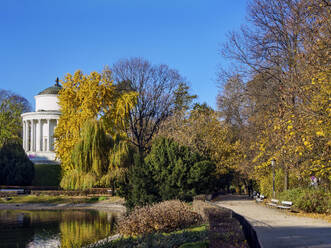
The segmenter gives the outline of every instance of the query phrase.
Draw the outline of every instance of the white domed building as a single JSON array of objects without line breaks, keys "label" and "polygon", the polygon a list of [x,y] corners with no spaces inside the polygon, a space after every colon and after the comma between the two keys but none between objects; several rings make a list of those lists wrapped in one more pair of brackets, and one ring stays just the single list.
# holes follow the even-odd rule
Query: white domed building
[{"label": "white domed building", "polygon": [[54,135],[54,130],[60,117],[60,108],[58,104],[58,92],[62,90],[57,77],[56,84],[42,91],[34,97],[35,99],[35,112],[28,112],[21,115],[23,119],[23,148],[33,163],[58,163],[55,158],[54,145],[55,140]]}]

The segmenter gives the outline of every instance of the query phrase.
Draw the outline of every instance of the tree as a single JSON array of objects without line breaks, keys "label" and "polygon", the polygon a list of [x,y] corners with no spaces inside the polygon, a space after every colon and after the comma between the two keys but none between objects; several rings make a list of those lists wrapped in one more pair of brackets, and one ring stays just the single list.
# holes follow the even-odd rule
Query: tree
[{"label": "tree", "polygon": [[34,177],[34,168],[33,164],[29,159],[25,153],[21,145],[16,142],[12,141],[3,145],[0,149],[0,185],[20,185],[24,186],[26,185],[30,185]]},{"label": "tree", "polygon": [[222,93],[217,96],[217,102],[218,108],[221,112],[220,114],[227,124],[233,126],[241,127],[246,119],[244,113],[245,108],[247,104],[245,96],[246,94],[245,89],[245,85],[240,76],[241,75],[235,75],[230,78],[227,81],[223,86]]},{"label": "tree", "polygon": [[[249,2],[248,14],[249,26],[244,26],[240,32],[232,32],[222,51],[223,55],[237,63],[238,70],[231,74],[239,74],[243,80],[243,101],[247,105],[239,116],[246,120],[241,125],[239,134],[241,157],[239,169],[243,167],[253,176],[263,177],[270,171],[269,167],[271,158],[276,158],[278,167],[284,175],[284,190],[289,187],[288,179],[292,177],[294,181],[305,184],[305,179],[312,175],[317,175],[328,184],[330,180],[330,122],[330,113],[328,104],[330,93],[330,66],[329,62],[330,42],[330,5],[327,1],[319,0],[293,0],[281,1],[253,0]],[[236,91],[229,92],[224,87],[222,92],[218,98],[230,100],[228,106],[236,106]],[[240,111],[228,111],[234,119]],[[221,101],[220,110],[224,112],[225,106]],[[228,77],[227,84],[231,81]],[[230,92],[230,97],[225,96]]]},{"label": "tree", "polygon": [[61,187],[67,189],[86,189],[94,186],[105,187],[112,187],[113,193],[115,190],[115,184],[124,176],[128,169],[133,163],[133,157],[134,151],[127,140],[119,135],[112,136],[106,133],[103,121],[91,119],[90,121],[85,122],[80,133],[80,137],[71,154],[71,163],[73,167],[63,176],[61,183]]},{"label": "tree", "polygon": [[82,128],[87,121],[99,119],[103,121],[108,134],[114,134],[122,130],[126,123],[126,117],[130,108],[135,104],[137,94],[131,91],[122,92],[117,89],[112,80],[108,75],[93,72],[89,75],[85,75],[80,71],[76,71],[74,75],[67,74],[63,82],[63,86],[59,94],[59,102],[61,114],[58,124],[55,130],[56,143],[55,147],[56,153],[61,161],[61,165],[64,170],[71,170],[76,168],[72,161],[72,154],[74,147],[78,144]]},{"label": "tree", "polygon": [[30,111],[31,109],[30,105],[26,99],[18,95],[5,90],[0,90],[0,147],[6,143],[10,141],[14,140],[21,143],[21,139],[22,137],[21,133],[22,127],[21,114],[25,112]]},{"label": "tree", "polygon": [[219,114],[205,104],[196,104],[192,110],[186,113],[178,113],[167,120],[162,126],[157,136],[162,136],[174,140],[180,144],[189,147],[193,150],[212,160],[216,165],[217,170],[219,174],[224,176],[232,166],[237,155],[235,141],[232,136],[232,132],[229,127],[229,125],[224,122],[219,120]]},{"label": "tree", "polygon": [[124,130],[132,143],[138,148],[141,153],[145,152],[150,147],[150,142],[162,123],[178,109],[187,107],[191,96],[188,96],[187,86],[182,76],[175,70],[171,69],[166,65],[153,65],[141,58],[134,58],[121,60],[113,65],[112,70],[112,75],[117,83],[125,83],[126,87],[138,93],[137,102],[133,108],[129,110],[129,119],[128,124]]},{"label": "tree", "polygon": [[129,207],[137,205],[144,205],[150,203],[172,199],[191,200],[194,195],[198,194],[209,193],[214,190],[216,184],[215,169],[215,164],[198,153],[191,150],[189,147],[180,145],[174,141],[160,137],[153,141],[150,153],[143,159],[138,153],[135,157],[135,165],[129,171],[126,183],[122,182],[120,189],[121,195],[124,196]]}]

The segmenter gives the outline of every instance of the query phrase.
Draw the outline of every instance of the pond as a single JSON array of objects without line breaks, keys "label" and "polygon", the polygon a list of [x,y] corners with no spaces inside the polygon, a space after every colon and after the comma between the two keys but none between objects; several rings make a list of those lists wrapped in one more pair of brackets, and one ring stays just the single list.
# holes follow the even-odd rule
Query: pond
[{"label": "pond", "polygon": [[115,219],[118,214],[106,211],[86,210],[0,210],[0,247],[9,248],[13,247],[18,248],[23,248],[28,247],[32,248],[60,247],[64,248],[81,247],[93,243],[114,233]]}]

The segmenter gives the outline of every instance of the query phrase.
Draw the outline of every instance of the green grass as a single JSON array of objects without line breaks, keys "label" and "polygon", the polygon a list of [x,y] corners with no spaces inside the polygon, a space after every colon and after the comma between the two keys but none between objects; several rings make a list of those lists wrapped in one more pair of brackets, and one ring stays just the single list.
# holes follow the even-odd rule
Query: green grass
[{"label": "green grass", "polygon": [[209,246],[209,242],[207,241],[197,241],[199,242],[194,242],[186,243],[180,246],[179,248],[208,248]]},{"label": "green grass", "polygon": [[28,195],[26,196],[17,196],[9,197],[12,199],[8,200],[4,199],[6,198],[0,198],[0,203],[22,203],[20,204],[29,203],[47,203],[52,204],[71,203],[75,204],[84,203],[94,203],[103,201],[109,203],[121,202],[123,200],[119,197],[104,197],[106,196],[98,197],[82,197],[62,196],[38,195]]},{"label": "green grass", "polygon": [[61,166],[58,164],[34,164],[35,172],[35,176],[32,182],[33,187],[34,186],[59,186],[59,185],[61,178]]}]

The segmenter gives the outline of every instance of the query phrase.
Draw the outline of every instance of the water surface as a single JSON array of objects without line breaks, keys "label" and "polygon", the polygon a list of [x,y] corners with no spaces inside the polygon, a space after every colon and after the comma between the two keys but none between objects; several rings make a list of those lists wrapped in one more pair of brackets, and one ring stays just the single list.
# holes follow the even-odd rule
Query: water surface
[{"label": "water surface", "polygon": [[113,234],[116,214],[108,211],[84,210],[0,210],[0,247],[9,248],[23,248],[27,247],[32,248],[61,247],[65,248],[80,247],[93,243],[108,236]]}]

